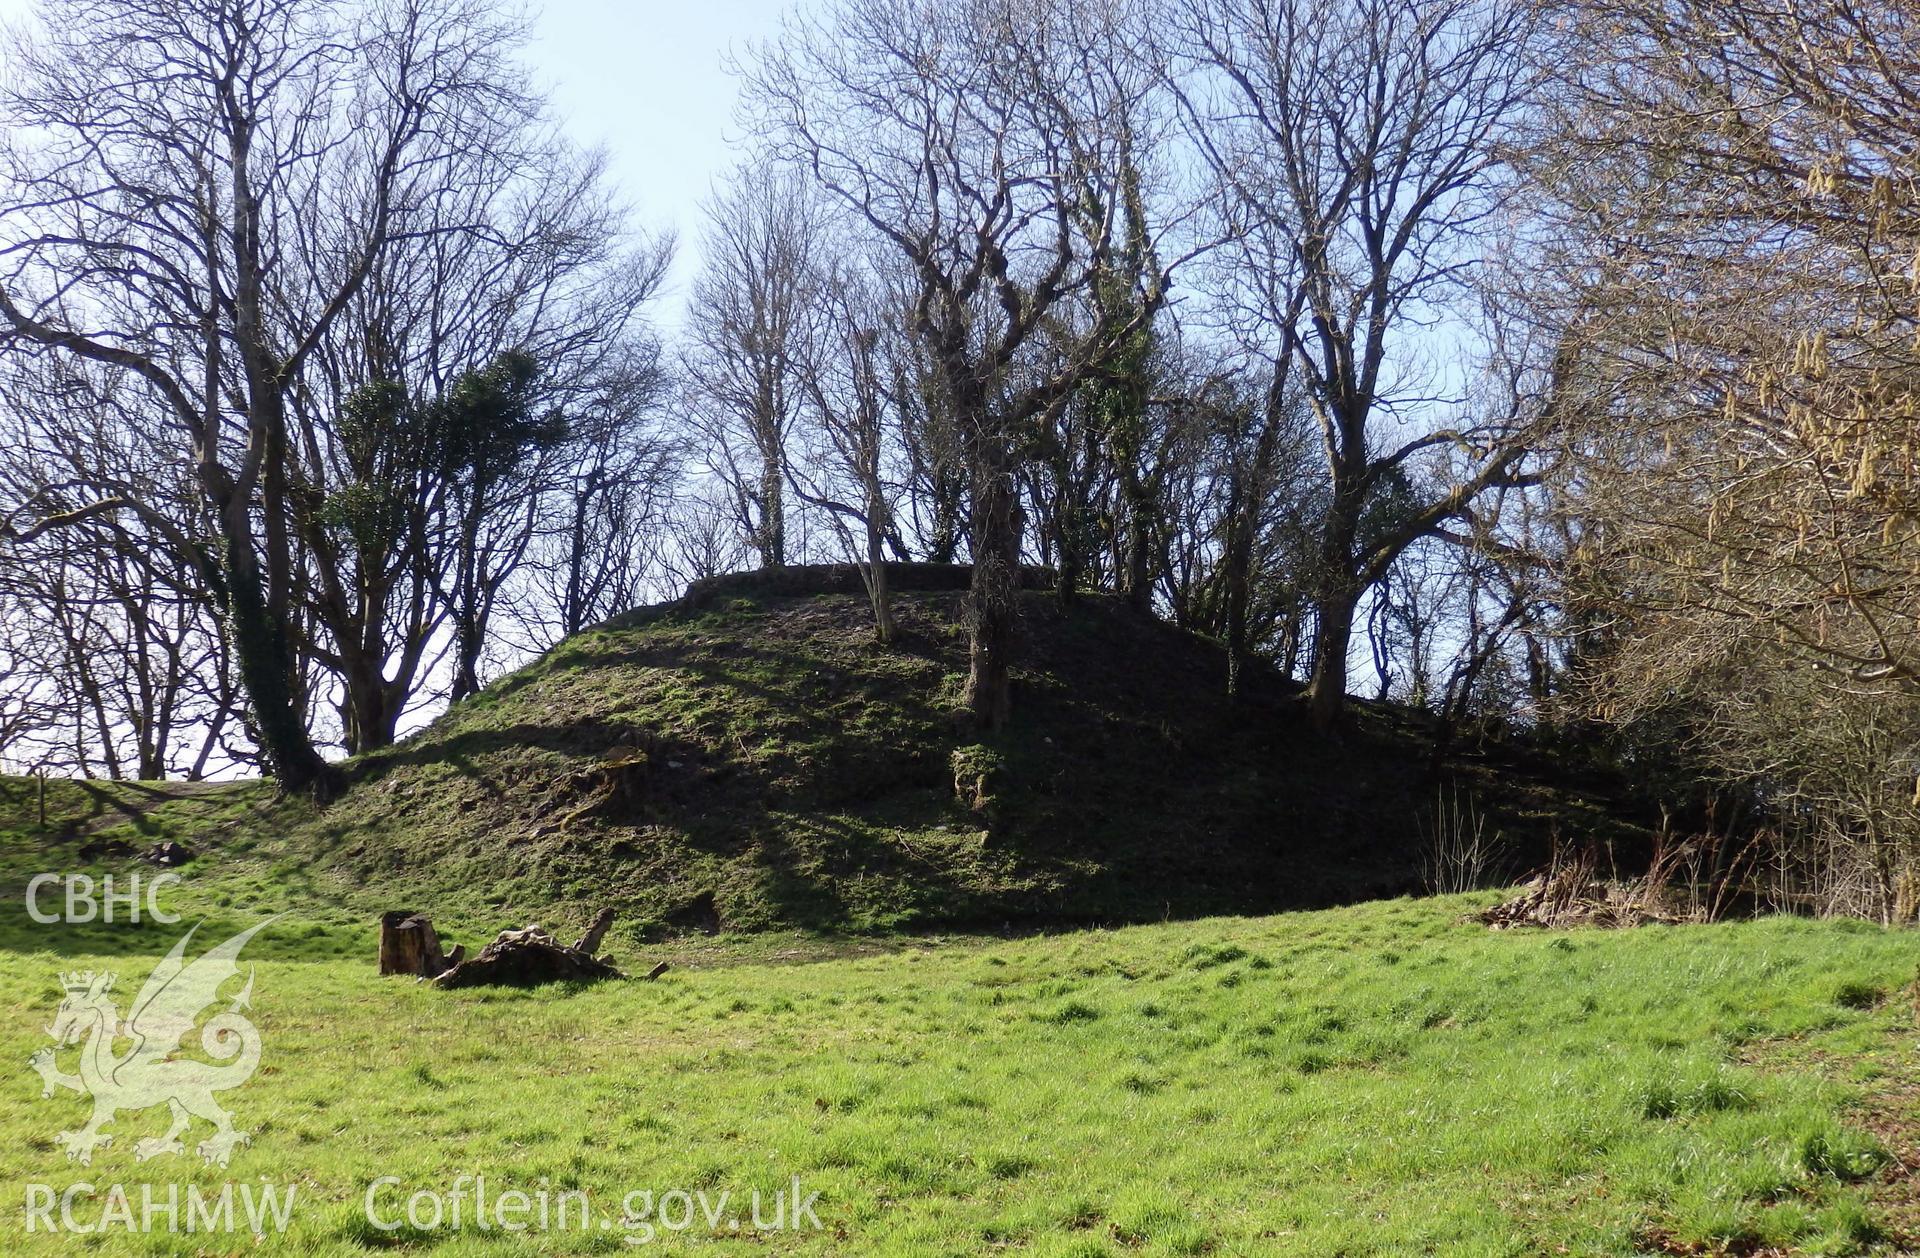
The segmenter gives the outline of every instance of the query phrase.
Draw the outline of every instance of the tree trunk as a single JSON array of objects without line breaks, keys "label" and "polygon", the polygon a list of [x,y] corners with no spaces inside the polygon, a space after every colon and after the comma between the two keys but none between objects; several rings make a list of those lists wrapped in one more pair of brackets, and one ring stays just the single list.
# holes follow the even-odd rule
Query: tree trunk
[{"label": "tree trunk", "polygon": [[[1314,651],[1307,693],[1308,705],[1314,727],[1325,734],[1339,724],[1347,704],[1348,658],[1355,613],[1361,592],[1354,571],[1354,554],[1365,493],[1363,460],[1348,455],[1334,469],[1333,490],[1319,548],[1319,578],[1313,603],[1315,615]],[[1347,450],[1363,449],[1355,433],[1363,430],[1359,424],[1348,424]]]},{"label": "tree trunk", "polygon": [[1152,543],[1155,532],[1155,507],[1153,496],[1130,468],[1125,474],[1125,496],[1127,507],[1125,546],[1125,569],[1122,592],[1128,604],[1137,611],[1144,613],[1151,611],[1153,598]]},{"label": "tree trunk", "polygon": [[878,518],[875,504],[870,499],[868,513],[867,542],[867,585],[875,622],[876,639],[883,645],[890,645],[894,638],[894,628],[884,553],[884,537],[876,522]]},{"label": "tree trunk", "polygon": [[1225,558],[1225,633],[1228,662],[1227,694],[1230,700],[1240,698],[1242,677],[1247,651],[1247,624],[1251,593],[1252,544],[1251,523],[1245,518],[1248,514],[1237,501],[1229,511],[1229,535]]},{"label": "tree trunk", "polygon": [[456,702],[480,690],[477,671],[483,644],[482,606],[485,580],[479,544],[479,536],[483,515],[491,508],[490,491],[493,477],[488,469],[475,467],[469,500],[461,505],[463,513],[454,582],[454,604],[450,611],[454,634],[454,671],[449,698]]},{"label": "tree trunk", "polygon": [[333,774],[316,749],[298,707],[292,683],[296,654],[290,617],[290,551],[286,533],[283,368],[267,348],[262,292],[260,210],[248,177],[253,126],[236,127],[229,140],[234,228],[234,311],[236,342],[246,385],[249,453],[262,448],[258,489],[264,508],[265,572],[255,555],[246,491],[223,490],[216,506],[223,525],[227,581],[227,618],[241,677],[253,712],[267,764],[285,791],[327,790]]},{"label": "tree trunk", "polygon": [[455,670],[450,693],[450,700],[455,702],[479,692],[477,669],[481,646],[481,636],[470,615],[460,614],[455,616]]},{"label": "tree trunk", "polygon": [[570,526],[566,593],[562,625],[565,636],[577,634],[585,627],[584,566],[587,547],[587,518],[590,505],[598,487],[598,471],[588,474],[584,491],[576,497]]},{"label": "tree trunk", "polygon": [[783,470],[777,450],[764,451],[760,493],[762,514],[760,548],[763,567],[774,568],[784,566],[786,557]]},{"label": "tree trunk", "polygon": [[393,703],[390,688],[377,663],[368,656],[356,652],[347,662],[344,679],[346,689],[345,740],[348,752],[355,755],[391,745],[395,738],[398,714],[397,705]]},{"label": "tree trunk", "polygon": [[286,663],[291,654],[286,629],[269,615],[247,538],[227,537],[227,621],[230,640],[259,733],[261,749],[274,776],[287,792],[315,789],[327,794],[335,773],[318,752],[296,707]]},{"label": "tree trunk", "polygon": [[963,493],[954,487],[959,478],[937,469],[932,476],[932,509],[933,525],[928,547],[927,562],[939,564],[950,564],[955,562],[962,538],[961,517]]},{"label": "tree trunk", "polygon": [[1004,727],[1010,711],[1010,667],[1017,625],[1018,564],[1021,532],[1009,449],[997,435],[983,435],[973,459],[974,477],[972,514],[973,568],[966,608],[970,640],[970,668],[965,697],[978,730],[991,733]]},{"label": "tree trunk", "polygon": [[[1248,622],[1252,601],[1255,554],[1261,517],[1281,429],[1281,398],[1276,391],[1269,396],[1250,464],[1238,467],[1233,478],[1227,514],[1228,534],[1225,557],[1225,628],[1229,667],[1228,698],[1237,698],[1248,651]],[[1145,529],[1137,525],[1141,534],[1139,544],[1144,547]]]},{"label": "tree trunk", "polygon": [[1056,513],[1055,593],[1063,606],[1071,603],[1078,591],[1085,568],[1085,560],[1079,547],[1080,531],[1077,507],[1061,506]]},{"label": "tree trunk", "polygon": [[1308,708],[1315,728],[1324,733],[1336,728],[1344,716],[1347,701],[1348,657],[1358,596],[1348,583],[1342,583],[1315,602],[1316,626],[1314,658],[1307,693]]}]

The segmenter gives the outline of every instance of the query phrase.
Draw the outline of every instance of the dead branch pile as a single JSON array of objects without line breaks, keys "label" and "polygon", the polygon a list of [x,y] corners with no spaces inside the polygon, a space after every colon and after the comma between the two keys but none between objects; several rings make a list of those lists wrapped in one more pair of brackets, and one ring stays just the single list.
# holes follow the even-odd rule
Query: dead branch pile
[{"label": "dead branch pile", "polygon": [[1477,919],[1495,929],[1523,927],[1564,928],[1581,926],[1619,928],[1655,923],[1671,923],[1677,920],[1650,903],[1639,883],[1575,877],[1566,870],[1535,876],[1523,885],[1519,894],[1480,913]]},{"label": "dead branch pile", "polygon": [[1753,875],[1761,853],[1760,836],[1742,840],[1732,835],[1709,834],[1680,840],[1665,825],[1656,837],[1646,872],[1634,878],[1602,877],[1596,849],[1557,848],[1547,869],[1526,882],[1518,895],[1479,914],[1479,920],[1494,928],[1595,926],[1614,928],[1653,924],[1705,923],[1759,911],[1765,901],[1753,893]]},{"label": "dead branch pile", "polygon": [[1654,923],[1672,923],[1687,919],[1668,910],[1665,863],[1658,859],[1645,877],[1634,879],[1607,878],[1600,875],[1597,852],[1589,848],[1581,850],[1558,849],[1548,868],[1523,884],[1519,894],[1478,914],[1479,920],[1497,930],[1521,927],[1558,928],[1580,927],[1623,928]]}]

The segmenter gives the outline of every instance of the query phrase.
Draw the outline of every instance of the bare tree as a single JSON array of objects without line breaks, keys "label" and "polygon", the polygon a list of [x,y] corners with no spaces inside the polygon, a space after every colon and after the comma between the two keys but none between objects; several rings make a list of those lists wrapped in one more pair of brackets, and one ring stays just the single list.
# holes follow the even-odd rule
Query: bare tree
[{"label": "bare tree", "polygon": [[788,472],[800,500],[825,512],[859,565],[873,612],[877,640],[892,642],[894,625],[886,573],[886,549],[891,543],[897,558],[906,558],[895,521],[894,495],[888,474],[888,437],[899,430],[888,421],[897,404],[888,389],[906,374],[896,365],[902,351],[899,323],[875,284],[852,265],[843,264],[823,272],[813,288],[821,302],[803,350],[798,376],[806,403],[802,411],[804,458],[789,464]]},{"label": "bare tree", "polygon": [[795,18],[777,42],[760,50],[746,77],[751,118],[776,159],[802,167],[913,275],[911,330],[923,346],[940,406],[953,417],[968,474],[971,557],[969,706],[980,729],[997,730],[1008,718],[1023,524],[1017,501],[1023,429],[1056,413],[1083,381],[1133,337],[1165,297],[1168,268],[1149,252],[1141,269],[1143,299],[1122,311],[1095,303],[1089,323],[1045,371],[1022,372],[1043,324],[1110,271],[1118,251],[1146,246],[1127,231],[1125,182],[1137,177],[1156,135],[1153,116],[1161,76],[1142,35],[1144,12],[1130,4],[1087,6],[1052,0],[851,0],[825,16]]},{"label": "bare tree", "polygon": [[666,544],[659,559],[662,571],[668,583],[681,589],[696,581],[736,570],[750,557],[733,524],[731,504],[720,501],[709,484],[694,484],[674,503],[665,520]]},{"label": "bare tree", "polygon": [[819,215],[802,180],[793,173],[762,162],[743,165],[708,207],[702,266],[690,296],[684,369],[692,392],[690,408],[709,442],[709,465],[731,491],[741,526],[764,567],[777,567],[788,561],[788,535],[785,504],[788,438],[799,402],[794,366],[808,332],[805,323],[819,295],[813,288]]},{"label": "bare tree", "polygon": [[659,594],[657,560],[684,455],[683,440],[658,428],[655,415],[668,387],[657,346],[639,345],[599,379],[597,389],[569,403],[569,434],[552,477],[554,489],[527,565],[529,587],[512,616],[533,650],[548,649],[563,638]]},{"label": "bare tree", "polygon": [[[217,756],[226,763],[226,739],[241,726],[215,600],[194,565],[181,562],[169,544],[133,513],[102,513],[61,527],[17,532],[0,565],[0,591],[12,613],[8,674],[23,711],[52,710],[63,716],[34,735],[19,734],[9,753],[18,761],[114,777],[200,776]],[[202,507],[189,475],[151,446],[143,391],[127,387],[116,374],[79,360],[13,355],[0,364],[0,511],[12,518],[35,518],[64,508],[74,490],[88,490],[102,473],[131,486],[186,531],[195,529]]]},{"label": "bare tree", "polygon": [[[567,475],[571,465],[556,451],[526,463],[494,450],[476,464],[478,433],[448,431],[455,393],[510,352],[539,365],[527,405],[586,418],[603,435],[608,414],[598,385],[632,352],[652,353],[642,313],[658,290],[672,243],[626,232],[624,208],[609,194],[600,158],[580,155],[553,136],[543,116],[530,110],[495,112],[490,132],[459,156],[448,193],[396,213],[394,238],[317,354],[305,388],[295,396],[295,519],[306,566],[303,588],[318,630],[305,648],[339,680],[344,744],[351,753],[387,744],[410,706],[438,697],[427,674],[441,656],[450,619],[461,627],[453,658],[455,684],[476,687],[489,617],[473,613],[484,590],[507,585],[553,499],[568,489],[541,477]],[[486,580],[476,579],[474,555],[497,558]],[[495,510],[505,500],[521,510]]]},{"label": "bare tree", "polygon": [[[1320,535],[1309,704],[1322,727],[1337,721],[1344,707],[1356,608],[1407,545],[1447,520],[1488,487],[1511,483],[1530,442],[1527,407],[1478,413],[1420,361],[1451,298],[1470,286],[1486,234],[1511,183],[1505,149],[1535,89],[1527,49],[1534,19],[1526,4],[1491,0],[1179,0],[1178,27],[1194,70],[1183,86],[1197,144],[1218,176],[1237,239],[1227,300],[1304,390],[1320,431],[1329,495]],[[1411,460],[1442,447],[1455,453],[1452,482],[1391,530],[1367,536],[1362,525],[1374,496]],[[1410,437],[1388,438],[1386,420],[1414,421],[1427,417]]]},{"label": "bare tree", "polygon": [[1559,285],[1539,287],[1542,308],[1578,338],[1591,402],[1574,440],[1566,503],[1588,524],[1587,550],[1633,582],[1649,624],[1744,620],[1848,686],[1920,683],[1920,640],[1912,613],[1920,575],[1908,557],[1912,513],[1920,505],[1910,452],[1920,447],[1913,257],[1920,248],[1920,207],[1905,160],[1917,140],[1912,25],[1890,10],[1829,2],[1795,14],[1727,1],[1676,15],[1638,4],[1600,4],[1573,14],[1557,125],[1542,154],[1541,175],[1558,195],[1553,229],[1567,247],[1552,259]]},{"label": "bare tree", "polygon": [[1324,509],[1319,483],[1311,476],[1314,447],[1311,420],[1297,390],[1285,387],[1285,368],[1260,362],[1226,363],[1211,355],[1190,353],[1171,372],[1178,385],[1165,399],[1175,440],[1167,463],[1154,473],[1166,483],[1168,529],[1172,537],[1161,580],[1175,622],[1220,637],[1228,652],[1228,695],[1239,695],[1245,668],[1254,656],[1264,656],[1288,676],[1294,672],[1306,637],[1302,592],[1312,588],[1318,521]]},{"label": "bare tree", "polygon": [[[907,493],[903,514],[903,532],[911,537],[917,552],[931,563],[953,563],[969,542],[967,515],[967,472],[958,426],[920,338],[909,336],[893,356],[890,395],[894,404],[900,445],[906,460]],[[900,296],[892,303],[901,310],[911,310],[911,297]]]},{"label": "bare tree", "polygon": [[131,511],[193,564],[219,599],[267,763],[289,790],[322,784],[331,776],[305,723],[298,686],[295,551],[289,503],[289,410],[313,357],[392,241],[396,214],[448,192],[448,169],[495,113],[524,107],[505,61],[519,37],[478,0],[406,0],[352,12],[295,0],[46,0],[41,34],[15,50],[4,108],[9,132],[0,202],[0,314],[10,343],[40,346],[127,374],[148,392],[207,502],[215,547],[205,547],[130,486],[101,483],[71,509],[44,517],[34,528]]}]

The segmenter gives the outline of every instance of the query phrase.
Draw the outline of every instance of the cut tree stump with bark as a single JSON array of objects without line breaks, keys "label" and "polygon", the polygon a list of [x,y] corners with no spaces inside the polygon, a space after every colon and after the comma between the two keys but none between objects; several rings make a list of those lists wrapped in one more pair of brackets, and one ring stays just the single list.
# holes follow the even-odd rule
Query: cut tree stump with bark
[{"label": "cut tree stump with bark", "polygon": [[456,946],[451,955],[446,954],[428,916],[412,910],[397,910],[384,913],[380,919],[378,967],[380,975],[400,974],[432,979],[458,963],[464,958],[464,947]]}]

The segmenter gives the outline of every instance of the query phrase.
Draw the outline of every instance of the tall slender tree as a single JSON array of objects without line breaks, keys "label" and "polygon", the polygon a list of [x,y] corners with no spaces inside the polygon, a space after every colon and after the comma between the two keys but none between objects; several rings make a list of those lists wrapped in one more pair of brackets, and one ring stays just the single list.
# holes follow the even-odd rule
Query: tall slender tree
[{"label": "tall slender tree", "polygon": [[814,289],[819,216],[808,189],[797,174],[762,161],[742,166],[708,208],[703,267],[690,296],[684,369],[691,391],[690,408],[707,435],[710,465],[730,491],[744,533],[765,568],[787,563],[789,542],[786,509],[788,442],[801,400],[797,368],[813,307],[821,296]]}]

